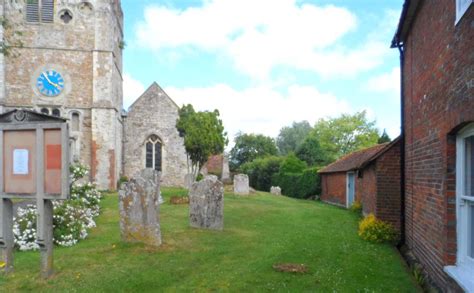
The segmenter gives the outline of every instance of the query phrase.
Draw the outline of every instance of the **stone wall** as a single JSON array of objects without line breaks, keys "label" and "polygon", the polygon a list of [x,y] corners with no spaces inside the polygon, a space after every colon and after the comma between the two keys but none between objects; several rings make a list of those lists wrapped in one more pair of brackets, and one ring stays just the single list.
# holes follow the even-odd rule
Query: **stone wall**
[{"label": "stone wall", "polygon": [[153,83],[139,99],[130,107],[127,118],[125,120],[124,155],[124,175],[129,176],[134,174],[139,170],[145,168],[145,141],[152,135],[157,135],[162,143],[162,182],[163,186],[184,186],[184,179],[187,172],[187,162],[183,139],[180,137],[176,128],[176,121],[178,118],[178,107],[156,83]]},{"label": "stone wall", "polygon": [[[0,13],[4,15],[7,24],[0,28],[0,35],[12,47],[8,56],[0,55],[0,111],[21,107],[39,111],[43,108],[50,110],[58,108],[62,117],[71,118],[72,113],[78,113],[80,117],[80,131],[71,132],[73,147],[79,160],[91,167],[93,180],[97,181],[100,189],[115,189],[115,182],[121,172],[122,126],[121,116],[122,104],[122,53],[120,48],[123,38],[123,17],[119,1],[99,0],[92,1],[88,4],[81,0],[55,1],[54,16],[54,23],[28,23],[25,16],[26,0],[16,1],[0,1]],[[53,97],[45,97],[36,89],[36,80],[42,71],[53,69],[61,73],[65,81],[65,87],[60,95]],[[72,16],[72,20],[66,23],[59,17],[66,9]]]}]

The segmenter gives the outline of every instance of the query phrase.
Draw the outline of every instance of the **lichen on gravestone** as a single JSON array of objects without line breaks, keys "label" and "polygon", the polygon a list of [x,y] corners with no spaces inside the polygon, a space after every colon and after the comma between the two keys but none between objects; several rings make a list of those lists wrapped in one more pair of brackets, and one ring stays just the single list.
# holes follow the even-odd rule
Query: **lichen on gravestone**
[{"label": "lichen on gravestone", "polygon": [[127,182],[122,184],[119,193],[120,227],[122,240],[126,242],[140,242],[148,245],[157,246],[161,245],[161,234],[159,220],[159,208],[160,180],[160,172],[152,169],[144,169]]},{"label": "lichen on gravestone", "polygon": [[223,230],[224,187],[222,182],[217,179],[217,176],[213,175],[208,175],[201,181],[193,183],[189,192],[189,211],[190,225],[191,227],[208,229]]},{"label": "lichen on gravestone", "polygon": [[238,174],[234,176],[234,193],[238,195],[249,195],[250,191],[249,183],[249,179],[248,175],[244,174]]}]

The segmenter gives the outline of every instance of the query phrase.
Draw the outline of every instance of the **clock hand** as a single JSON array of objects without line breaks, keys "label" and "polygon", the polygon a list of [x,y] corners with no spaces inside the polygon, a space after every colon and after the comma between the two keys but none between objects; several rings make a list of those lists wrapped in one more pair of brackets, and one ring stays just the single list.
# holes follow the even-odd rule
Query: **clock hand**
[{"label": "clock hand", "polygon": [[48,82],[52,85],[57,89],[60,90],[60,86],[57,84],[52,82],[44,72],[42,72],[42,74]]}]

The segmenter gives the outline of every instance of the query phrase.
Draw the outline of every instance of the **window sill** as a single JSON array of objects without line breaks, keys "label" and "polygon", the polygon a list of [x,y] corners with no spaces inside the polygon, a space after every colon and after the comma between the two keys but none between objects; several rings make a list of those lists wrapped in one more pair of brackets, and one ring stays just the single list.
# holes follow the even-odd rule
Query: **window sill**
[{"label": "window sill", "polygon": [[452,266],[446,266],[444,267],[444,271],[451,277],[455,280],[462,289],[467,292],[474,292],[474,280],[472,276],[474,275],[474,267],[473,267],[466,265],[460,264],[462,265]]}]

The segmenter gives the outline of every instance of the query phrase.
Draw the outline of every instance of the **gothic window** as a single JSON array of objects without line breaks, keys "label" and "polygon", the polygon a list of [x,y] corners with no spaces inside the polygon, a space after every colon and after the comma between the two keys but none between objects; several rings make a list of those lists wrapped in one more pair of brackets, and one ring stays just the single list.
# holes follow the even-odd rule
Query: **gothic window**
[{"label": "gothic window", "polygon": [[63,23],[67,24],[71,21],[73,17],[71,12],[68,10],[63,10],[59,13],[59,17],[63,22]]},{"label": "gothic window", "polygon": [[74,112],[71,116],[71,130],[74,131],[79,131],[80,129],[80,117],[78,113]]},{"label": "gothic window", "polygon": [[42,115],[43,114],[49,115],[50,113],[48,108],[42,108],[41,111]]},{"label": "gothic window", "polygon": [[147,140],[145,145],[146,153],[146,168],[152,168],[158,171],[161,171],[162,147],[161,141],[159,140],[158,136],[154,135],[151,135]]},{"label": "gothic window", "polygon": [[26,20],[29,22],[33,22],[52,23],[54,18],[54,0],[26,0]]},{"label": "gothic window", "polygon": [[52,116],[59,117],[60,117],[60,110],[56,108],[55,107],[52,111]]}]

